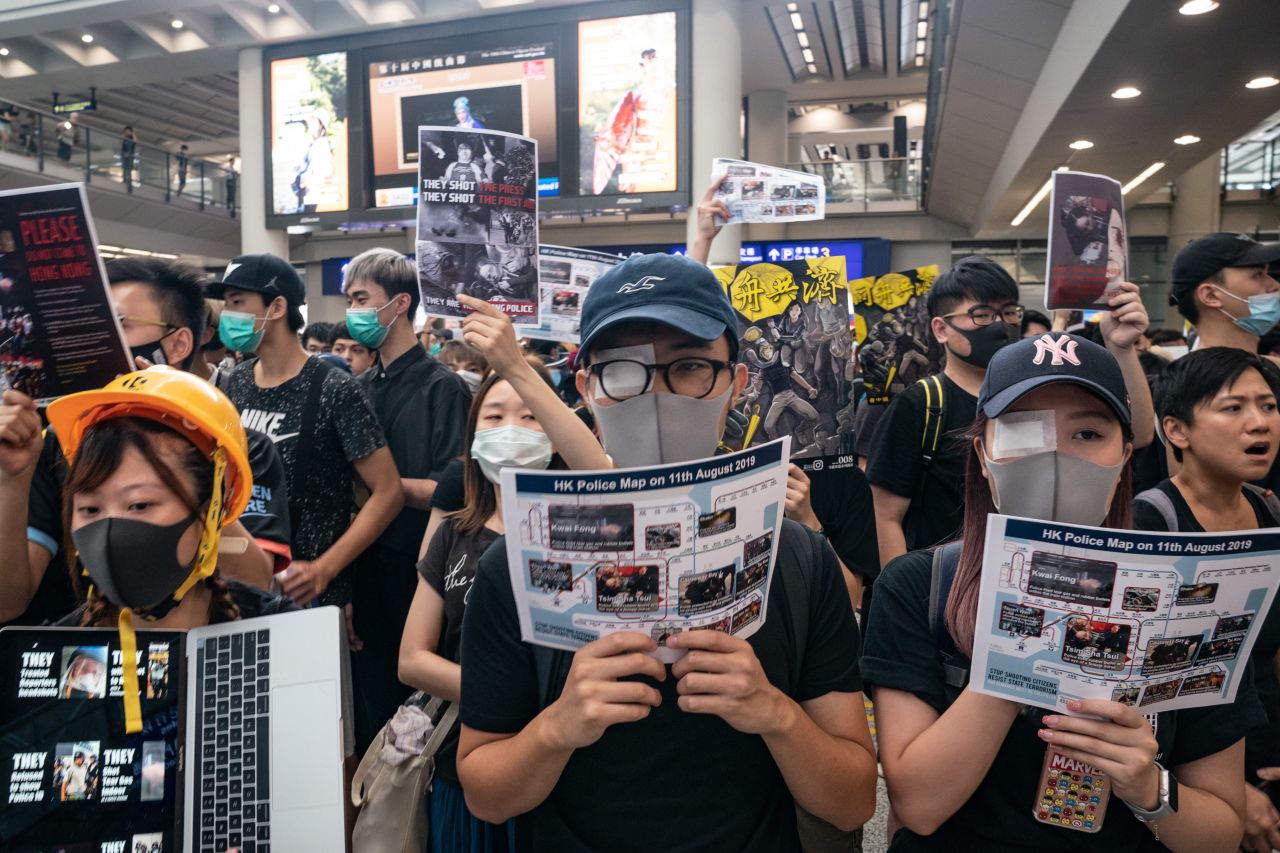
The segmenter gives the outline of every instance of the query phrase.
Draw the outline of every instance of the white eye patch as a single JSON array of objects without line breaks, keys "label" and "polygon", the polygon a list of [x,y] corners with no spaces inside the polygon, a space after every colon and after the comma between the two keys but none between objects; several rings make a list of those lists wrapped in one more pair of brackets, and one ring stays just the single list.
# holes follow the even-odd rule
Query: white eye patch
[{"label": "white eye patch", "polygon": [[[657,363],[653,344],[643,344],[598,351],[592,358],[592,363],[597,364],[609,361],[625,359],[651,365]],[[644,390],[647,372],[638,369],[617,374],[619,378],[610,377],[610,391],[617,397],[623,398],[640,394]],[[593,394],[593,400],[608,400],[597,377]]]},{"label": "white eye patch", "polygon": [[995,428],[992,455],[994,459],[1004,459],[1057,450],[1056,416],[1053,410],[1007,413],[995,419]]}]

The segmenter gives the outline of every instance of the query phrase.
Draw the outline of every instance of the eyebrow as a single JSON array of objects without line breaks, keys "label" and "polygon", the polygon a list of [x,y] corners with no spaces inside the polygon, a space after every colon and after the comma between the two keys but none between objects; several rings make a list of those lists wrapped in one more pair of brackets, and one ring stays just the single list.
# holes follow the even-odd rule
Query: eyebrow
[{"label": "eyebrow", "polygon": [[712,349],[716,340],[706,341],[693,338],[685,338],[671,344],[670,348],[677,351],[684,351],[695,350],[706,351]]},{"label": "eyebrow", "polygon": [[1087,409],[1077,410],[1066,415],[1065,420],[1077,420],[1089,418],[1102,418],[1107,419],[1109,416],[1109,410],[1100,408],[1101,409]]}]

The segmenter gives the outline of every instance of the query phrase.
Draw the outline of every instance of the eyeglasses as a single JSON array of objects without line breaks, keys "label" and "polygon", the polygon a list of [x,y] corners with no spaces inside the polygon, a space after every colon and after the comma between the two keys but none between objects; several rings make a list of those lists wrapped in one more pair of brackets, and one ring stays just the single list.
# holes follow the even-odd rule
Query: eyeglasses
[{"label": "eyeglasses", "polygon": [[609,399],[620,402],[645,393],[651,389],[655,372],[662,370],[665,384],[673,393],[695,398],[704,398],[713,391],[721,372],[732,367],[732,362],[695,357],[685,357],[666,364],[654,364],[624,359],[607,361],[590,365],[588,371],[597,378],[601,390]]},{"label": "eyeglasses", "polygon": [[1024,318],[1025,310],[1022,305],[1007,305],[998,310],[990,306],[982,305],[976,305],[965,311],[955,312],[941,316],[944,320],[960,316],[968,316],[976,326],[988,326],[995,322],[998,316],[1007,324],[1020,324]]},{"label": "eyeglasses", "polygon": [[161,321],[151,320],[134,316],[124,315],[117,315],[122,325],[149,325],[167,329],[175,328],[171,324]]}]

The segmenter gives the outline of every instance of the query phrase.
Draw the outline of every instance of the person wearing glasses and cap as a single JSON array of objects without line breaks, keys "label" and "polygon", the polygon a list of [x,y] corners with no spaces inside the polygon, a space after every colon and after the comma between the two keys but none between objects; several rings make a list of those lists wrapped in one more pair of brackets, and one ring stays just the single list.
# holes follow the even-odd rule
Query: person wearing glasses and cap
[{"label": "person wearing glasses and cap", "polygon": [[[669,668],[648,654],[657,648],[649,635],[617,632],[550,661],[549,699],[540,690],[538,653],[522,642],[504,547],[494,545],[481,557],[465,614],[458,770],[468,805],[477,818],[496,823],[526,812],[534,850],[800,850],[796,806],[846,832],[861,826],[873,814],[876,766],[865,718],[857,662],[859,638],[837,558],[819,535],[784,519],[766,623],[746,641],[718,631],[691,631],[668,637],[667,646],[689,652]],[[707,267],[680,256],[640,255],[612,269],[593,283],[584,302],[578,387],[594,416],[606,451],[620,467],[705,459],[716,453],[729,410],[747,382],[747,367],[737,362],[737,317],[722,287]],[[624,765],[633,778],[651,780],[620,797],[598,797],[599,788]]]}]

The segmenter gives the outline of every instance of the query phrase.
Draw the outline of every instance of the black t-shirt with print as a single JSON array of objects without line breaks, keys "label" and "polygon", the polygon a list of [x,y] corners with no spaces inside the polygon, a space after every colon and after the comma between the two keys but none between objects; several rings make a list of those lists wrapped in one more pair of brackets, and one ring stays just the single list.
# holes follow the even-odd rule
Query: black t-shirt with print
[{"label": "black t-shirt with print", "polygon": [[876,426],[868,456],[867,477],[870,483],[912,501],[902,524],[908,550],[929,547],[955,536],[962,521],[963,486],[964,472],[970,448],[962,437],[977,415],[977,398],[962,389],[943,373],[943,420],[938,448],[926,470],[921,456],[932,441],[932,435],[922,444],[926,418],[925,386],[917,382],[893,399]]},{"label": "black t-shirt with print", "polygon": [[[1270,720],[1266,727],[1250,733],[1246,743],[1246,766],[1251,780],[1257,779],[1253,774],[1257,767],[1280,766],[1280,681],[1276,676],[1273,662],[1280,650],[1280,598],[1274,600],[1261,627],[1251,654],[1257,693]],[[1174,507],[1178,532],[1205,532],[1178,488],[1170,478],[1154,486],[1169,497]],[[1164,532],[1168,529],[1165,520],[1149,502],[1135,500],[1133,513],[1135,529]],[[1264,500],[1254,491],[1244,488],[1243,493],[1253,508],[1258,528],[1271,528],[1280,524],[1280,520],[1273,517]]]},{"label": "black t-shirt with print", "polygon": [[[256,358],[239,364],[227,378],[225,391],[240,412],[244,427],[262,431],[273,441],[283,463],[289,493],[300,517],[292,519],[292,553],[295,560],[311,560],[324,553],[350,526],[353,503],[353,461],[367,457],[386,443],[368,398],[351,375],[324,365],[317,359],[308,359],[297,376],[275,387],[263,388],[256,384],[253,374]],[[308,458],[301,462],[298,458],[303,411],[313,380],[323,382]],[[350,581],[343,573],[332,582],[320,598],[321,604],[345,605],[350,599]]]},{"label": "black t-shirt with print", "polygon": [[[1047,745],[1036,735],[1046,710],[1025,707],[1015,720],[986,775],[970,799],[932,835],[923,838],[903,828],[893,837],[891,852],[977,850],[1004,853],[1016,851],[1159,851],[1165,849],[1118,798],[1109,803],[1100,831],[1090,834],[1040,823],[1033,815]],[[933,554],[918,550],[890,562],[877,581],[860,669],[867,686],[900,690],[915,695],[940,714],[948,707],[942,661],[930,629],[928,607]],[[1155,725],[1160,763],[1171,769],[1227,749],[1267,719],[1250,682],[1241,687],[1237,703],[1158,714]],[[939,765],[937,775],[945,777],[949,768]]]},{"label": "black t-shirt with print", "polygon": [[[458,531],[455,520],[451,518],[445,520],[433,536],[424,559],[417,564],[418,571],[426,582],[444,600],[444,619],[436,651],[442,657],[454,663],[459,662],[464,609],[467,603],[480,557],[499,535],[486,527],[476,534],[464,535]],[[456,757],[458,737],[457,722],[453,731],[448,735],[437,755],[437,774],[457,784]]]},{"label": "black t-shirt with print", "polygon": [[465,505],[465,492],[464,479],[465,467],[462,459],[453,459],[446,465],[438,481],[432,499],[432,507],[447,513],[463,509]]},{"label": "black t-shirt with print", "polygon": [[[531,813],[527,826],[533,849],[566,853],[577,851],[748,851],[752,853],[799,851],[792,796],[762,738],[738,732],[717,716],[684,713],[677,705],[676,681],[669,676],[658,685],[663,702],[640,722],[610,726],[596,743],[573,753],[548,798]],[[857,667],[858,633],[834,553],[820,537],[784,519],[767,606],[767,621],[748,639],[770,681],[799,703],[833,692],[861,691]],[[496,541],[482,557],[464,618],[461,722],[485,733],[517,733],[543,708],[532,645],[522,642],[503,540]],[[791,608],[805,614],[805,626],[797,623]],[[604,791],[601,783],[626,779]]]},{"label": "black t-shirt with print", "polygon": [[874,580],[880,569],[873,500],[866,476],[856,465],[842,468],[812,471],[808,473],[811,485],[810,503],[833,549],[847,568],[867,581]]}]

